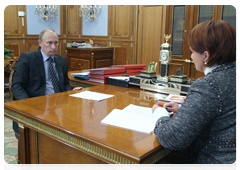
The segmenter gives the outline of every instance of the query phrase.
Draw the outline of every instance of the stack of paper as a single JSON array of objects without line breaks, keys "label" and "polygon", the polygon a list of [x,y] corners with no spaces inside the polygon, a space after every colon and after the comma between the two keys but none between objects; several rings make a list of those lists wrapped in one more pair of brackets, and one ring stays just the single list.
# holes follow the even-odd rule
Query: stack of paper
[{"label": "stack of paper", "polygon": [[114,96],[115,95],[110,95],[96,92],[88,91],[82,91],[84,92],[76,93],[69,96],[76,97],[84,99],[93,100],[100,101]]},{"label": "stack of paper", "polygon": [[[147,133],[151,133],[153,130],[155,126],[156,121],[158,120],[160,116],[157,113],[156,115],[152,113],[152,108],[138,106],[130,104],[130,105],[123,109],[124,110],[115,109],[104,118],[101,122],[102,123],[120,127],[137,131]],[[161,108],[162,110],[162,112],[166,112],[168,113],[165,108]]]}]

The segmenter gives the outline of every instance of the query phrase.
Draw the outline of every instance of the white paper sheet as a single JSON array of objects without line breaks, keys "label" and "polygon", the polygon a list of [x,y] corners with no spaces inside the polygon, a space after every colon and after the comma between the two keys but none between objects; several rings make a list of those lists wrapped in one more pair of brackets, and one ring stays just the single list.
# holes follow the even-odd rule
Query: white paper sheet
[{"label": "white paper sheet", "polygon": [[76,97],[84,99],[99,101],[109,98],[113,97],[115,95],[110,95],[96,92],[88,91],[82,91],[84,92],[76,93],[69,96]]},{"label": "white paper sheet", "polygon": [[[130,104],[130,105],[123,109],[124,110],[115,109],[104,118],[101,122],[102,123],[120,127],[137,131],[145,133],[149,133],[148,134],[152,132],[155,126],[155,124],[159,117],[159,115],[154,115],[151,108],[143,107]],[[163,112],[167,112],[165,108],[161,108]]]},{"label": "white paper sheet", "polygon": [[110,78],[118,80],[122,80],[129,81],[129,77],[121,76],[118,76],[114,77],[108,77]]},{"label": "white paper sheet", "polygon": [[85,72],[81,73],[72,73],[70,74],[74,76],[75,75],[79,75],[84,76],[89,75],[89,72]]}]

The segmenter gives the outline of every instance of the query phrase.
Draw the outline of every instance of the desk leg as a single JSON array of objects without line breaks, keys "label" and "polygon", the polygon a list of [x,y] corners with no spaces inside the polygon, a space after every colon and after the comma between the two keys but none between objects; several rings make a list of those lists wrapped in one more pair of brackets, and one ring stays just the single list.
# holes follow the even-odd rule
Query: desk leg
[{"label": "desk leg", "polygon": [[28,128],[23,126],[24,125],[19,124],[19,128],[20,140],[20,152],[21,164],[28,164],[29,162],[29,155],[28,140]]}]

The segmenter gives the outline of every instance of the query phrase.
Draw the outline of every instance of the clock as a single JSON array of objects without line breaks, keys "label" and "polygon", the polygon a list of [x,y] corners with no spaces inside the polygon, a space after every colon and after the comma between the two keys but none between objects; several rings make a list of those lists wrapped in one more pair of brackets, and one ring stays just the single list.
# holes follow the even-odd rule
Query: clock
[{"label": "clock", "polygon": [[160,51],[159,60],[161,63],[161,74],[159,78],[158,79],[160,82],[165,84],[168,83],[168,79],[169,65],[170,61],[171,63],[172,57],[171,45],[168,43],[167,42],[171,36],[172,35],[165,35],[164,33],[164,36],[166,40],[167,41],[160,46],[161,50]]},{"label": "clock", "polygon": [[168,58],[168,53],[161,51],[160,52],[160,56],[159,60],[162,61],[166,61]]}]

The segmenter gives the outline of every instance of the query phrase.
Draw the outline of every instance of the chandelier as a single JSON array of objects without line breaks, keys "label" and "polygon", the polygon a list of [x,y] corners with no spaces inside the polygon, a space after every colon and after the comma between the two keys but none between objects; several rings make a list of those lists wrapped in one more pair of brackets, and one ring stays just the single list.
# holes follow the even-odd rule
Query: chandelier
[{"label": "chandelier", "polygon": [[83,17],[87,20],[85,21],[92,20],[97,20],[98,16],[102,11],[101,10],[101,5],[81,5],[79,9],[79,17]]},{"label": "chandelier", "polygon": [[47,21],[50,20],[54,20],[56,16],[57,18],[58,16],[58,12],[56,6],[57,5],[36,5],[35,12],[35,16],[34,14],[35,18],[37,14],[39,14],[39,18],[42,18]]}]

